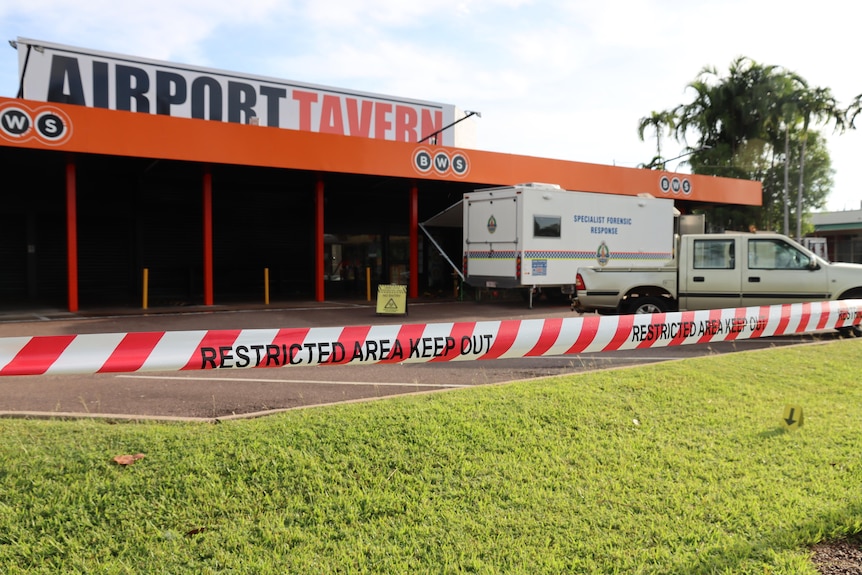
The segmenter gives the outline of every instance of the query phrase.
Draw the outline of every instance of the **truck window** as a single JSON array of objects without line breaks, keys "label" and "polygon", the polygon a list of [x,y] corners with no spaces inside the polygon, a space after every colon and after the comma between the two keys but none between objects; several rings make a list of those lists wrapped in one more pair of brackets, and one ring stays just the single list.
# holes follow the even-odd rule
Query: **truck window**
[{"label": "truck window", "polygon": [[790,244],[780,239],[751,239],[748,243],[748,260],[750,269],[807,269],[810,262],[810,257]]},{"label": "truck window", "polygon": [[734,269],[735,265],[735,259],[734,255],[735,245],[735,240],[731,239],[707,239],[703,240],[694,240],[694,248],[693,267],[696,269]]},{"label": "truck window", "polygon": [[534,216],[534,237],[538,237],[561,238],[561,217],[557,216]]}]

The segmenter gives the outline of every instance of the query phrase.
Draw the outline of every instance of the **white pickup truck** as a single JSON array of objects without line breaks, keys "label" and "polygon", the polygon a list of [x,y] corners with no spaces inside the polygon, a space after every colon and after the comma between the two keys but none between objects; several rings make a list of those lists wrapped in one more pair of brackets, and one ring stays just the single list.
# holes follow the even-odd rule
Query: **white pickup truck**
[{"label": "white pickup truck", "polygon": [[678,236],[675,257],[665,266],[650,268],[631,268],[579,267],[576,277],[576,293],[572,307],[580,312],[619,313],[645,313],[754,306],[838,299],[862,299],[862,264],[830,263],[786,236],[772,233],[726,233],[722,234],[694,234]]}]

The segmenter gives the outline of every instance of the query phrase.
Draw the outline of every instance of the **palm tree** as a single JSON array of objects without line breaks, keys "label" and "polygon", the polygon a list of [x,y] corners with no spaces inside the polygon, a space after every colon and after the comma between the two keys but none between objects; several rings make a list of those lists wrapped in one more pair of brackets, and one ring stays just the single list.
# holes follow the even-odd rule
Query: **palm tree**
[{"label": "palm tree", "polygon": [[[695,94],[691,101],[664,112],[653,112],[650,117],[642,118],[638,128],[642,138],[645,129],[659,125],[671,130],[674,138],[692,151],[688,162],[694,173],[751,179],[763,182],[763,207],[755,210],[729,208],[725,223],[738,225],[743,218],[754,218],[749,223],[770,225],[783,208],[785,233],[789,233],[789,178],[792,158],[799,155],[800,198],[797,202],[797,226],[801,232],[801,202],[806,180],[811,184],[811,197],[805,196],[814,205],[830,181],[828,154],[822,149],[823,143],[814,132],[809,139],[809,129],[813,126],[835,122],[836,129],[843,129],[847,114],[838,108],[828,89],[812,88],[799,75],[777,66],[760,64],[750,58],[740,57],[730,63],[728,76],[719,76],[714,67],[704,67],[688,86]],[[816,146],[818,161],[810,178],[805,176],[806,145]],[[783,157],[785,175],[782,199],[780,181],[777,158]],[[862,94],[857,98],[855,113],[862,113]],[[651,164],[661,160],[659,155]]]},{"label": "palm tree", "polygon": [[650,128],[654,131],[656,140],[656,155],[650,163],[645,166],[651,169],[659,167],[664,170],[664,163],[661,146],[663,134],[665,131],[669,135],[673,132],[675,119],[672,113],[667,111],[661,112],[652,111],[650,115],[641,119],[638,126],[638,138],[644,142],[646,129]]},{"label": "palm tree", "polygon": [[862,111],[862,94],[856,96],[845,111],[844,113],[846,122],[845,127],[851,129],[855,129],[855,119]]},{"label": "palm tree", "polygon": [[790,133],[800,121],[799,104],[803,94],[809,89],[806,81],[799,75],[788,71],[784,71],[774,79],[774,90],[771,95],[774,102],[773,112],[769,119],[767,126],[773,145],[773,150],[778,148],[779,144],[783,139],[783,189],[782,193],[783,201],[783,233],[789,236],[789,205]]},{"label": "palm tree", "polygon": [[685,138],[685,134],[690,130],[701,134],[697,148],[715,150],[692,158],[692,164],[700,167],[710,174],[710,168],[722,172],[715,175],[728,175],[728,169],[742,177],[753,177],[762,169],[763,136],[765,123],[770,114],[769,95],[772,89],[772,79],[775,75],[776,66],[763,66],[748,58],[737,58],[729,67],[730,75],[726,78],[720,78],[714,68],[708,67],[702,69],[696,80],[687,86],[695,91],[695,99],[690,103],[676,109],[680,117],[677,122],[677,138]]},{"label": "palm tree", "polygon": [[839,107],[829,88],[815,88],[800,92],[797,104],[797,109],[802,121],[799,178],[799,184],[797,198],[797,210],[796,233],[797,239],[801,239],[802,201],[804,186],[804,173],[805,151],[809,128],[812,123],[817,124],[835,122],[835,131],[839,130],[843,131],[845,124],[845,113]]}]

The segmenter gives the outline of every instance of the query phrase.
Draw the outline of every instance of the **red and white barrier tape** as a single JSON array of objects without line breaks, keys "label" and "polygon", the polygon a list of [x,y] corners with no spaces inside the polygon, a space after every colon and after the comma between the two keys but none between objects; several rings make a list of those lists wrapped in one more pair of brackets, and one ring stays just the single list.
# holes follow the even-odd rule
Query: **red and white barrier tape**
[{"label": "red and white barrier tape", "polygon": [[295,365],[439,362],[558,355],[695,344],[798,333],[862,325],[862,300],[835,301],[655,314],[467,322],[314,328],[144,332],[0,338],[0,375],[67,374],[279,367]]}]

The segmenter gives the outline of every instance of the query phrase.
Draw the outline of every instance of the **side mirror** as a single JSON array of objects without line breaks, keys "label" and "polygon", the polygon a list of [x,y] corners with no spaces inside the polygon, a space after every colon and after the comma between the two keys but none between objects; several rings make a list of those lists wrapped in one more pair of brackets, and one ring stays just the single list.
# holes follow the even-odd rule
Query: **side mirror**
[{"label": "side mirror", "polygon": [[809,262],[808,267],[809,271],[815,271],[820,269],[820,265],[816,259],[811,259]]}]

